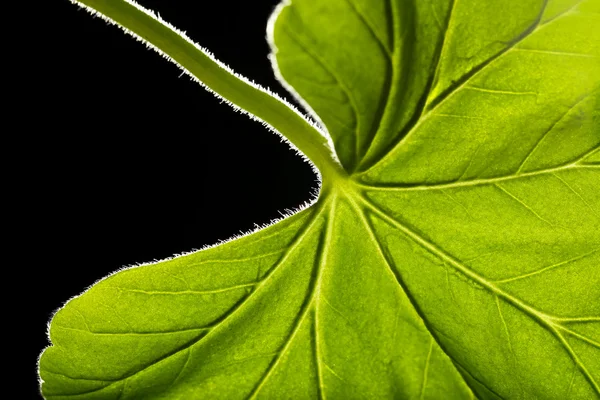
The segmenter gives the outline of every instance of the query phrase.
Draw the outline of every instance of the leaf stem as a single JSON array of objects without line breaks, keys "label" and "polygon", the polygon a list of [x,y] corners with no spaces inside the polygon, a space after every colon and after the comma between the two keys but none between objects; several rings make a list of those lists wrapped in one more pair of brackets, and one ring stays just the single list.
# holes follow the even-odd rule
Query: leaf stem
[{"label": "leaf stem", "polygon": [[176,64],[207,89],[227,101],[235,108],[262,122],[285,138],[317,167],[321,174],[324,187],[330,181],[346,175],[336,156],[327,136],[284,100],[242,77],[220,62],[204,49],[194,43],[183,33],[164,21],[153,12],[145,9],[131,0],[70,0],[109,22],[120,26],[128,33]]}]

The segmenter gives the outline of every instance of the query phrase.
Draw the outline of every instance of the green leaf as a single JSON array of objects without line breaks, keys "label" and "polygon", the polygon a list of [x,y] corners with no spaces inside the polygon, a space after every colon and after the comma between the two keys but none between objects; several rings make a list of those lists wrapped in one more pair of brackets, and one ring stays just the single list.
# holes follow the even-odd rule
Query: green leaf
[{"label": "green leaf", "polygon": [[325,136],[283,102],[225,70],[191,42],[128,0],[88,0],[81,2],[154,44],[203,84],[283,134],[320,169],[323,181],[319,198],[308,207],[258,232],[187,255],[117,272],[70,301],[54,316],[50,328],[51,346],[42,353],[39,366],[43,395],[48,399],[336,398],[469,399],[600,399],[600,0],[397,1],[375,0],[294,0],[282,3],[268,25],[275,70],[328,131],[343,169],[329,150]]}]

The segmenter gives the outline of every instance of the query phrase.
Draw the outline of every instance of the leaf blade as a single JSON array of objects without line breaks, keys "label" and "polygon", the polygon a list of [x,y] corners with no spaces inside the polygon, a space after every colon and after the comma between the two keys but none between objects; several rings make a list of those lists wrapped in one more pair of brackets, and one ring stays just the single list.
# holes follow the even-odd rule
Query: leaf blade
[{"label": "leaf blade", "polygon": [[[331,133],[341,160],[351,176],[326,162],[322,174],[330,179],[314,206],[254,235],[188,256],[170,269],[168,262],[120,272],[66,305],[50,326],[53,346],[42,356],[40,366],[47,398],[174,398],[205,397],[226,398],[333,397],[356,398],[600,398],[600,273],[600,167],[600,30],[590,23],[600,16],[600,2],[563,0],[502,2],[503,7],[465,0],[438,2],[391,2],[294,0],[279,7],[269,25],[276,68],[314,108]],[[149,310],[153,320],[140,318]]]}]

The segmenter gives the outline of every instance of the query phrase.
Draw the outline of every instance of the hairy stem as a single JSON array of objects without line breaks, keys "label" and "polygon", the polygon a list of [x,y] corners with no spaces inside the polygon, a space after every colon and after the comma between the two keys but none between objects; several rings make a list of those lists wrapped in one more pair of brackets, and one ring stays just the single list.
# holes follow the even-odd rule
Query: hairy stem
[{"label": "hairy stem", "polygon": [[315,164],[321,173],[324,185],[329,185],[330,180],[335,180],[334,176],[344,176],[345,174],[326,136],[287,103],[270,93],[236,74],[186,37],[184,34],[163,21],[152,12],[147,10],[130,0],[70,0],[74,3],[83,7],[107,20],[120,26],[127,32],[147,44],[176,64],[210,91],[230,102],[233,107],[238,108],[265,123],[286,138],[298,149]]}]

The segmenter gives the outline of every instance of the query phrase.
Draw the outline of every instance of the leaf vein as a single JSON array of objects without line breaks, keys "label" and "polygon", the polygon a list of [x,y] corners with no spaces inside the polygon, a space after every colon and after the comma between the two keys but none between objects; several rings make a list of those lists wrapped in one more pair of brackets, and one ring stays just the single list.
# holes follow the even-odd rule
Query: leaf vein
[{"label": "leaf vein", "polygon": [[539,311],[528,305],[521,300],[506,292],[487,279],[477,273],[435,245],[392,217],[368,200],[361,198],[364,204],[387,222],[401,231],[408,237],[432,254],[447,262],[454,268],[476,283],[482,286],[492,293],[498,296],[528,316],[550,332],[559,340],[573,361],[579,365],[581,370],[586,378],[599,395],[600,391],[596,382],[562,336],[556,329],[556,323],[557,319]]},{"label": "leaf vein", "polygon": [[[125,380],[131,377],[141,373],[150,367],[159,363],[193,346],[198,343],[203,339],[207,337],[221,324],[226,320],[232,317],[239,308],[241,308],[247,299],[246,297],[242,302],[237,303],[228,314],[221,318],[207,334],[201,334],[189,342],[179,347],[174,349],[166,354],[151,362],[142,368],[128,375],[122,377],[110,384],[100,390],[107,388],[112,385]],[[273,273],[277,270],[279,266],[283,264],[289,255],[302,240],[318,218],[324,208],[319,209],[321,210],[314,211],[312,216],[298,232],[287,249],[285,251],[283,255],[265,277],[263,281],[259,284],[257,289],[249,296],[255,296],[259,290]]]},{"label": "leaf vein", "polygon": [[556,330],[556,328],[552,327],[552,330],[574,362],[583,373],[592,386],[596,393],[596,394],[600,395],[600,387],[585,365],[580,359],[578,355],[571,346],[561,333]]},{"label": "leaf vein", "polygon": [[53,327],[58,328],[65,330],[78,332],[82,332],[88,334],[96,336],[143,336],[162,335],[177,334],[186,332],[197,331],[204,331],[209,330],[213,327],[208,326],[206,327],[191,328],[174,330],[152,331],[130,331],[126,332],[106,331],[100,331],[86,330],[54,324]]},{"label": "leaf vein", "polygon": [[555,326],[573,336],[581,340],[586,342],[591,345],[599,349],[600,349],[600,343],[588,337],[570,329],[562,325],[556,324]]},{"label": "leaf vein", "polygon": [[[382,163],[400,146],[436,111],[452,94],[457,92],[464,88],[471,80],[475,76],[483,71],[497,59],[505,54],[528,37],[538,29],[554,20],[563,16],[566,12],[560,14],[555,18],[542,24],[541,21],[549,0],[545,0],[535,21],[520,35],[515,38],[510,44],[500,51],[480,64],[474,67],[451,85],[435,99],[426,102],[425,108],[429,108],[408,131],[407,134],[400,138],[397,142],[392,144],[381,158],[367,169],[360,174],[365,174],[378,165]],[[445,42],[446,34],[443,38]]]},{"label": "leaf vein", "polygon": [[430,97],[432,93],[432,89],[436,86],[438,80],[442,62],[446,50],[447,40],[452,19],[458,0],[452,0],[446,23],[445,29],[437,58],[433,76],[432,82],[428,90],[425,103],[423,108],[426,109],[431,101]]},{"label": "leaf vein", "polygon": [[558,118],[557,118],[538,140],[528,153],[520,164],[515,174],[519,175],[529,159],[535,152],[539,147],[542,142],[547,138],[548,134],[552,132],[558,123],[560,123],[570,112],[572,110],[589,96],[591,94],[586,94],[578,100],[571,106]]},{"label": "leaf vein", "polygon": [[549,270],[551,270],[559,267],[568,265],[574,262],[585,258],[599,251],[600,248],[596,248],[590,252],[560,262],[547,266],[535,271],[504,279],[495,281],[497,283],[507,283],[537,275]]},{"label": "leaf vein", "polygon": [[[398,285],[399,290],[403,293],[406,298],[413,307],[417,316],[421,319],[423,325],[427,328],[432,339],[445,354],[451,359],[454,357],[448,353],[450,352],[445,351],[439,340],[434,336],[427,320],[424,315],[420,310],[414,300],[410,295],[400,274],[392,266],[394,263],[388,257],[383,249],[381,244],[374,233],[374,229],[365,214],[361,209],[359,205],[354,202],[352,197],[348,197],[352,206],[355,210],[365,227],[378,252],[389,272]],[[364,199],[360,198],[364,204],[368,205]],[[467,382],[465,380],[465,385],[469,386]],[[397,324],[398,319],[397,317],[396,322]]]},{"label": "leaf vein", "polygon": [[563,183],[571,192],[575,194],[590,211],[597,217],[599,217],[598,213],[593,208],[578,192],[574,190],[572,186],[570,185],[562,178],[558,175],[553,173],[551,174]]},{"label": "leaf vein", "polygon": [[191,290],[171,291],[153,290],[149,291],[140,289],[131,289],[114,286],[106,286],[103,288],[107,288],[119,290],[125,292],[137,293],[151,295],[184,295],[188,294],[195,295],[206,295],[222,293],[256,286],[261,281],[254,281],[250,283],[246,283],[228,287],[211,290]]},{"label": "leaf vein", "polygon": [[382,39],[376,32],[373,25],[370,22],[357,6],[353,0],[345,0],[345,1],[369,32],[376,45],[382,50],[382,52],[389,62],[391,62],[391,52],[390,50]]},{"label": "leaf vein", "polygon": [[422,382],[419,399],[422,400],[424,399],[425,391],[426,391],[429,369],[429,365],[430,367],[432,352],[433,350],[434,340],[432,336],[430,343],[430,344],[423,371]]},{"label": "leaf vein", "polygon": [[516,365],[516,355],[513,348],[508,327],[508,326],[502,312],[501,307],[499,296],[495,295],[495,301],[500,319],[502,323],[505,335],[506,335],[509,349],[510,353],[511,353]]},{"label": "leaf vein", "polygon": [[359,133],[361,129],[361,123],[357,105],[352,93],[343,81],[334,73],[332,68],[319,56],[307,46],[290,30],[286,30],[286,32],[291,39],[308,55],[327,73],[334,79],[345,94],[348,99],[349,100],[356,124],[355,132],[355,140],[358,141]]},{"label": "leaf vein", "polygon": [[571,57],[594,58],[599,58],[591,54],[560,51],[545,50],[519,47],[516,47],[512,50],[532,53],[546,54],[553,55],[566,56]]},{"label": "leaf vein", "polygon": [[[376,115],[367,134],[367,140],[369,140],[369,144],[367,146],[367,152],[370,143],[378,132],[379,126],[391,97],[393,82],[391,82],[395,70],[390,51],[386,46],[383,41],[376,33],[374,29],[363,14],[358,9],[352,0],[345,0],[346,2],[369,32],[376,44],[383,54],[386,60],[386,71],[384,75],[384,92],[378,108],[377,107]],[[359,132],[358,128],[356,132],[355,149],[357,163],[354,168],[358,167],[359,161],[362,155],[361,152],[361,144],[359,138]],[[356,117],[358,120],[358,112]]]},{"label": "leaf vein", "polygon": [[554,224],[553,224],[547,220],[542,217],[529,206],[516,196],[511,193],[506,189],[500,185],[498,184],[494,184],[494,186],[504,193],[517,202],[525,208],[534,215],[540,220],[554,228]]},{"label": "leaf vein", "polygon": [[250,393],[247,399],[255,399],[257,396],[281,361],[282,357],[288,350],[301,327],[306,317],[309,313],[313,304],[316,290],[316,283],[319,278],[319,274],[322,267],[321,257],[323,253],[323,239],[319,243],[319,250],[318,248],[319,259],[317,265],[317,273],[312,276],[309,288],[309,294],[308,294],[300,312],[294,322],[290,333],[279,350],[277,354],[268,367],[266,371]]},{"label": "leaf vein", "polygon": [[[368,191],[424,191],[446,189],[484,185],[489,185],[495,183],[534,177],[561,171],[581,169],[596,169],[600,170],[600,165],[587,165],[577,164],[581,159],[576,159],[570,163],[556,167],[538,170],[517,175],[513,174],[488,178],[473,179],[461,181],[454,181],[431,184],[399,184],[395,183],[387,184],[374,184],[357,181],[356,184]],[[581,158],[585,158],[584,154]]]}]

